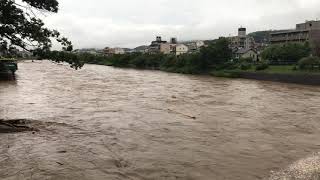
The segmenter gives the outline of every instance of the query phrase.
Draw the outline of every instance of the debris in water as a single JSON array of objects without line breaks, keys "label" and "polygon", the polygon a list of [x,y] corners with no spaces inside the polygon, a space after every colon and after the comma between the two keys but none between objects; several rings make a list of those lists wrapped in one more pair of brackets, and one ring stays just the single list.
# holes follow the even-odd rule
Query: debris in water
[{"label": "debris in water", "polygon": [[63,163],[57,162],[56,163],[60,165],[65,165]]},{"label": "debris in water", "polygon": [[61,150],[63,151],[58,151],[58,153],[67,153],[67,151]]},{"label": "debris in water", "polygon": [[4,120],[0,119],[0,133],[14,133],[18,132],[33,131],[38,131],[38,130],[34,128],[29,125],[30,123],[26,120],[22,119],[12,120]]}]

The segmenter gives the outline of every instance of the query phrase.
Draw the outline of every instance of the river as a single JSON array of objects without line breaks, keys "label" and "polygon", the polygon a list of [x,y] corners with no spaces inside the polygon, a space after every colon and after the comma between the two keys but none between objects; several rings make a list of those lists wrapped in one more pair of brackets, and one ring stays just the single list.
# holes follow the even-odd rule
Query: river
[{"label": "river", "polygon": [[156,71],[125,69],[94,65],[86,65],[80,70],[73,70],[66,65],[56,64],[46,61],[27,61],[19,64],[16,81],[0,81],[0,119],[10,120],[15,119],[27,119],[39,127],[40,132],[31,132],[0,134],[0,177],[4,180],[26,179],[79,180],[114,180],[119,179],[144,180],[207,180],[218,179],[247,180],[269,178],[271,171],[278,171],[297,161],[320,151],[320,87],[239,79],[229,79],[201,76],[185,75]]}]

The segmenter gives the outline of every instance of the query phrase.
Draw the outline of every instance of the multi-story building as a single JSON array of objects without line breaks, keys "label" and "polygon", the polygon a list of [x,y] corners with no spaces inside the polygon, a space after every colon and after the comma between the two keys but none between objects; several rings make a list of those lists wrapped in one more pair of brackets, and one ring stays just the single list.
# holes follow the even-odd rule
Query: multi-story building
[{"label": "multi-story building", "polygon": [[170,54],[179,55],[191,52],[197,52],[199,51],[201,47],[205,45],[203,41],[192,41],[182,42],[178,42],[177,38],[171,38],[170,41],[171,42],[163,41],[160,36],[158,36],[157,38],[156,36],[156,41],[152,41],[151,45],[149,47],[148,52],[151,53],[157,53]]},{"label": "multi-story building", "polygon": [[158,53],[169,54],[171,51],[170,43],[169,43],[166,41],[162,41],[162,38],[159,36],[157,36],[156,39],[156,41],[152,41],[151,46],[150,44],[148,52],[151,53]]},{"label": "multi-story building", "polygon": [[246,32],[246,28],[241,27],[241,28],[238,29],[238,36],[229,37],[230,43],[230,48],[235,49],[251,49],[255,48],[255,41],[253,37],[247,36]]},{"label": "multi-story building", "polygon": [[290,42],[295,43],[311,42],[309,43],[319,42],[320,36],[320,21],[306,21],[305,23],[297,24],[295,29],[282,30],[273,32],[269,35],[271,36],[270,40],[271,44],[290,43]]}]

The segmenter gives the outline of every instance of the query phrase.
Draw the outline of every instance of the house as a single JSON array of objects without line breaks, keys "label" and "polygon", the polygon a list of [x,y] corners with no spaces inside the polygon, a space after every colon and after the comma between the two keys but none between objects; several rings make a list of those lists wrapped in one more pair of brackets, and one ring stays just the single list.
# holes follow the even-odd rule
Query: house
[{"label": "house", "polygon": [[252,58],[253,61],[259,61],[259,55],[257,51],[255,50],[250,48],[246,49],[242,48],[243,49],[239,49],[233,54],[235,54],[235,58],[237,59],[244,58]]},{"label": "house", "polygon": [[182,54],[188,53],[188,46],[187,46],[183,44],[176,44],[174,48],[174,54],[178,56]]}]

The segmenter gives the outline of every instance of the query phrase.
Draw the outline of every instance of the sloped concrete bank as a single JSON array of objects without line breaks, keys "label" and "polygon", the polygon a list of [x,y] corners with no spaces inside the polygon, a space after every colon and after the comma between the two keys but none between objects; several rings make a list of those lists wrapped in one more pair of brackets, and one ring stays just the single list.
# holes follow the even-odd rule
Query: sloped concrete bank
[{"label": "sloped concrete bank", "polygon": [[276,73],[270,74],[272,73],[254,72],[240,72],[236,75],[240,78],[251,79],[258,80],[262,80],[279,82],[292,83],[308,85],[320,85],[320,74],[284,74]]}]

